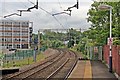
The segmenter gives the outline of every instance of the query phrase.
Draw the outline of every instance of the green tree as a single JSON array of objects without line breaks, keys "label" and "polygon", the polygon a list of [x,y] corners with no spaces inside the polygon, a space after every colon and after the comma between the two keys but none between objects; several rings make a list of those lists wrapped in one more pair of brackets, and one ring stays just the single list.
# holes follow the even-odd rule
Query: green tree
[{"label": "green tree", "polygon": [[91,26],[88,36],[90,37],[88,38],[95,40],[93,41],[97,43],[94,45],[103,45],[107,43],[107,39],[109,36],[109,24],[110,26],[109,21],[110,17],[109,14],[109,10],[104,11],[102,10],[98,10],[98,6],[101,4],[105,4],[109,5],[113,7],[112,10],[112,22],[113,20],[112,25],[112,33],[113,31],[112,37],[119,37],[115,40],[120,40],[119,38],[120,36],[120,30],[119,32],[120,28],[120,22],[119,24],[120,20],[120,13],[119,15],[120,7],[120,2],[99,2],[93,1],[95,2],[91,5],[91,9],[89,9],[88,14],[88,22],[91,22],[92,23]]}]

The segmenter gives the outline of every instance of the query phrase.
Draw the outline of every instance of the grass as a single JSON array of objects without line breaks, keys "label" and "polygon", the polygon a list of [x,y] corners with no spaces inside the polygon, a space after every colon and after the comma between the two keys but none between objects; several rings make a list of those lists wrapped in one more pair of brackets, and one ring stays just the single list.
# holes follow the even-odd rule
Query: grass
[{"label": "grass", "polygon": [[76,54],[80,54],[84,57],[82,58],[87,58],[87,56],[81,52],[80,52],[73,48],[71,48],[69,49],[76,52]]},{"label": "grass", "polygon": [[[3,67],[4,68],[17,67],[21,67],[27,65],[35,63],[34,62],[33,57],[28,57],[30,58],[21,59],[23,60],[18,60],[14,61],[4,62]],[[38,62],[44,59],[46,57],[41,53],[39,53],[36,58],[36,62]]]}]

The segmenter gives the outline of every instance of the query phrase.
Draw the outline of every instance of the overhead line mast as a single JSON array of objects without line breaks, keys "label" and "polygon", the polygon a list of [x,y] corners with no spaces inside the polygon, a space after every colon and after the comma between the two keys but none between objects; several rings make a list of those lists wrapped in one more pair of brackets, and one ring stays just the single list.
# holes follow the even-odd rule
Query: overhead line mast
[{"label": "overhead line mast", "polygon": [[21,13],[17,14],[19,13],[14,13],[3,17],[5,18],[13,15],[22,16],[22,12],[31,12],[31,9],[35,9],[34,8],[38,9],[38,0],[36,1],[36,5],[34,5],[34,6],[29,8],[26,10],[17,10]]},{"label": "overhead line mast", "polygon": [[77,0],[77,2],[74,6],[70,7],[69,6],[67,10],[63,10],[65,11],[69,11],[70,13],[64,12],[63,12],[52,14],[52,16],[62,14],[67,14],[71,16],[71,11],[72,12],[71,8],[77,7],[75,8],[79,9],[79,1]]}]

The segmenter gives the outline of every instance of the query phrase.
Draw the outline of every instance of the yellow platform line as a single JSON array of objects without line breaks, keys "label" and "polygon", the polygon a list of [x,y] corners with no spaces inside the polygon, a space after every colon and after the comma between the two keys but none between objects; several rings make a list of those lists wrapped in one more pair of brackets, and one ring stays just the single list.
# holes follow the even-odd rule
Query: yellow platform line
[{"label": "yellow platform line", "polygon": [[90,61],[86,61],[85,70],[84,75],[84,79],[87,79],[92,80],[92,70]]}]

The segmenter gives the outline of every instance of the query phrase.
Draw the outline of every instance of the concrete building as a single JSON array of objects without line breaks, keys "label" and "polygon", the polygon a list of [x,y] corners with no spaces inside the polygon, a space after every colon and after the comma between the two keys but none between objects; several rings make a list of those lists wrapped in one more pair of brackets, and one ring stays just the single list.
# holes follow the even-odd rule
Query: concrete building
[{"label": "concrete building", "polygon": [[1,20],[0,23],[0,48],[5,49],[27,49],[31,46],[29,45],[31,32],[30,31],[31,27],[29,27],[29,21],[18,21],[14,20],[16,21],[12,20]]}]

